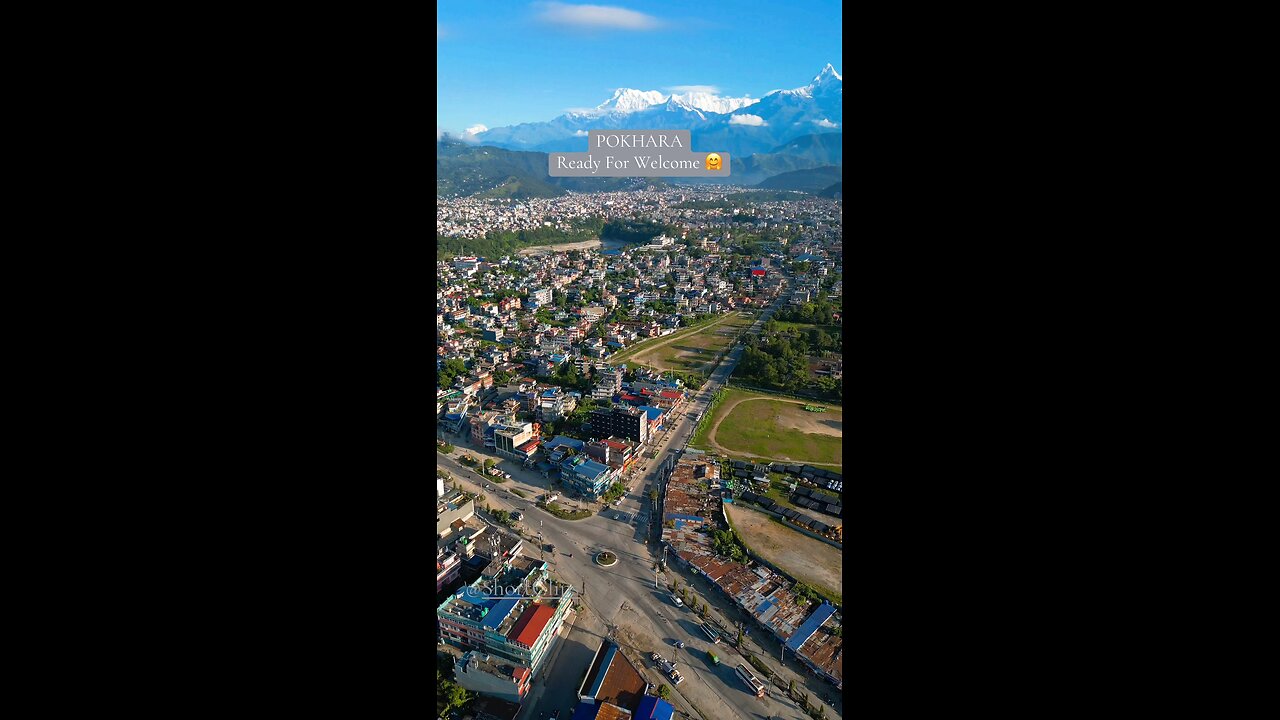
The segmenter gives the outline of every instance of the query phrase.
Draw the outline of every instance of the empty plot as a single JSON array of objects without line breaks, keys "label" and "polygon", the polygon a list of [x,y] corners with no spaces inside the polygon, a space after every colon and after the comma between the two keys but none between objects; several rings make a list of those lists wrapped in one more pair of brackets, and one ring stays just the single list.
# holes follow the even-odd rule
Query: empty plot
[{"label": "empty plot", "polygon": [[733,525],[751,550],[799,580],[838,594],[841,586],[842,562],[841,551],[833,546],[790,529],[773,521],[770,515],[742,506],[726,505],[725,509]]}]

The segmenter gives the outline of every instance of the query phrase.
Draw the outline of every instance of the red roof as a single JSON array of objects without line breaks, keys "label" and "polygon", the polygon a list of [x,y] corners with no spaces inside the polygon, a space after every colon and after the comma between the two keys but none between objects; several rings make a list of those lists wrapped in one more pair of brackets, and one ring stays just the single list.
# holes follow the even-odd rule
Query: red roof
[{"label": "red roof", "polygon": [[534,439],[517,448],[518,451],[527,453],[537,446],[540,440]]},{"label": "red roof", "polygon": [[614,449],[621,450],[625,450],[629,447],[624,443],[608,440],[604,440],[604,443],[608,446]]},{"label": "red roof", "polygon": [[540,604],[531,604],[520,617],[506,638],[531,648],[555,614],[555,609],[548,605]]},{"label": "red roof", "polygon": [[517,667],[513,672],[513,677],[518,683],[522,683],[526,677],[530,674],[530,669],[525,667]]},{"label": "red roof", "polygon": [[679,391],[661,391],[661,397],[669,399],[679,399],[683,396]]}]

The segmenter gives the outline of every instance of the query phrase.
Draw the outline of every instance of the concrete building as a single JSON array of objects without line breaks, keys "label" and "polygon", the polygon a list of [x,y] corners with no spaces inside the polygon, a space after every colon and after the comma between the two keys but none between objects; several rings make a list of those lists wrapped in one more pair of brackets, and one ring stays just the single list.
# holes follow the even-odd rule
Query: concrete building
[{"label": "concrete building", "polygon": [[518,705],[522,703],[528,693],[533,675],[529,668],[514,665],[482,652],[473,650],[464,654],[456,663],[454,673],[456,682],[468,690]]},{"label": "concrete building", "polygon": [[540,442],[540,424],[529,422],[514,422],[514,416],[512,416],[513,423],[495,429],[493,433],[494,447],[498,454],[503,457],[524,463],[531,460]]},{"label": "concrete building", "polygon": [[437,508],[437,538],[443,538],[449,535],[456,524],[463,524],[474,515],[475,509],[474,500],[455,491],[451,497],[445,496],[438,501]]},{"label": "concrete building", "polygon": [[[437,609],[442,641],[460,648],[480,650],[515,666],[523,666],[537,672],[551,639],[561,626],[576,594],[573,588],[550,578],[547,562],[519,555],[521,547],[514,547],[514,552],[503,551],[474,582],[447,597]],[[472,543],[478,551],[486,546],[485,540]]]},{"label": "concrete building", "polygon": [[593,438],[604,438],[614,436],[632,440],[641,443],[646,443],[650,437],[650,429],[647,414],[635,408],[616,408],[594,410],[591,414],[589,432]]},{"label": "concrete building", "polygon": [[437,593],[441,592],[444,587],[455,580],[459,576],[462,565],[461,560],[456,553],[446,552],[441,548],[438,547],[437,558]]}]

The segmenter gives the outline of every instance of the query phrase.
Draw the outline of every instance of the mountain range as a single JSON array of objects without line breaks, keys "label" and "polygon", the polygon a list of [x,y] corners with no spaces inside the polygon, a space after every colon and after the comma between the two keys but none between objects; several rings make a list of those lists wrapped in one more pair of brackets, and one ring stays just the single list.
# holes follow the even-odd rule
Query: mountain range
[{"label": "mountain range", "polygon": [[584,152],[588,129],[687,129],[691,131],[693,150],[727,152],[739,157],[768,152],[800,136],[839,132],[842,127],[842,77],[829,63],[805,86],[789,90],[774,90],[759,98],[733,98],[702,92],[669,95],[660,92],[621,88],[594,109],[570,111],[549,121],[527,123],[490,129],[479,126],[465,138],[482,144],[516,150],[547,152]]}]

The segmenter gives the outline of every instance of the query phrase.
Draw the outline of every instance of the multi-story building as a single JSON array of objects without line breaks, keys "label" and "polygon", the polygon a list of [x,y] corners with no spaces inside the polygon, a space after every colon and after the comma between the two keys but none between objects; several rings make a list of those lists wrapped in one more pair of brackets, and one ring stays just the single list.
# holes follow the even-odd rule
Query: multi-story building
[{"label": "multi-story building", "polygon": [[586,454],[593,459],[613,469],[625,471],[636,461],[641,457],[640,444],[613,437],[587,442],[584,447]]},{"label": "multi-story building", "polygon": [[456,523],[464,523],[474,515],[475,508],[473,499],[455,491],[451,494],[439,499],[437,506],[437,538],[441,538],[450,534],[452,526]]},{"label": "multi-story building", "polygon": [[536,674],[544,661],[548,650],[571,607],[576,593],[572,587],[550,579],[546,562],[532,558],[517,557],[508,559],[471,585],[449,596],[437,609],[442,641],[461,648],[479,650],[519,667],[524,667]]},{"label": "multi-story building", "polygon": [[604,438],[615,436],[632,440],[642,444],[650,439],[650,429],[647,414],[635,408],[615,408],[595,410],[591,413],[589,431],[593,438]]},{"label": "multi-story building", "polygon": [[511,664],[493,656],[476,650],[472,650],[462,655],[455,665],[455,681],[467,690],[516,704],[522,703],[530,688],[530,682],[533,675],[530,668]]},{"label": "multi-story building", "polygon": [[573,489],[588,497],[597,497],[603,494],[619,475],[618,471],[608,466],[592,460],[588,456],[579,454],[568,457],[560,465],[561,481],[564,485]]},{"label": "multi-story building", "polygon": [[442,548],[438,548],[437,557],[437,593],[441,592],[442,589],[457,578],[460,572],[462,564],[460,559],[455,553],[449,552],[445,552]]},{"label": "multi-story building", "polygon": [[529,422],[514,422],[514,416],[510,416],[512,422],[494,430],[493,435],[495,449],[500,456],[521,462],[525,462],[531,459],[537,450],[540,440],[540,424]]},{"label": "multi-story building", "polygon": [[549,288],[539,288],[541,289],[531,290],[528,296],[540,306],[550,304],[553,299],[553,291]]}]

